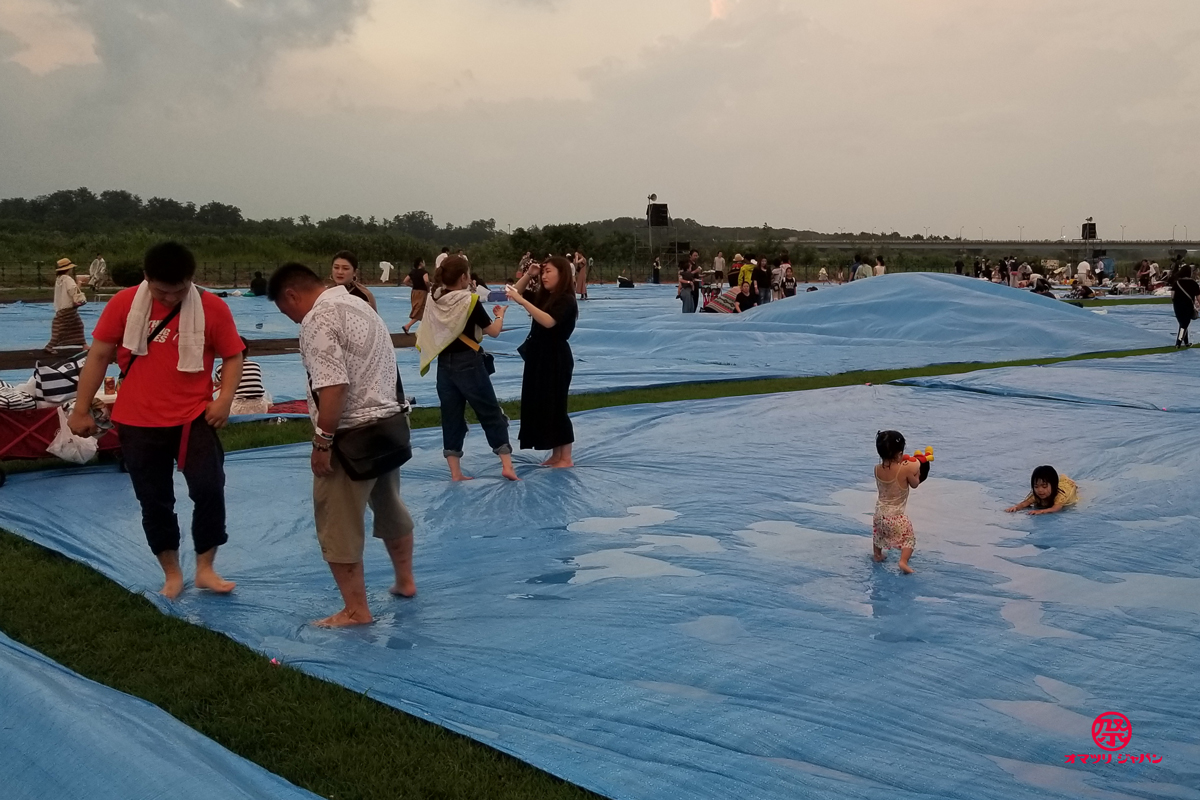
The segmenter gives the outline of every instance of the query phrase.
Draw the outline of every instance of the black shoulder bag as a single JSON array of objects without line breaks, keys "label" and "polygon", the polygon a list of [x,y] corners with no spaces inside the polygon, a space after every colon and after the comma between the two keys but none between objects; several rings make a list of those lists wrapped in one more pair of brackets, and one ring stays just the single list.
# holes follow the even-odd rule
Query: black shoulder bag
[{"label": "black shoulder bag", "polygon": [[[367,425],[336,432],[332,444],[332,450],[345,471],[352,480],[359,481],[377,478],[400,467],[412,458],[410,425],[401,376],[397,369],[396,394],[402,410],[394,415]],[[312,386],[310,377],[309,386],[314,404],[319,409],[319,394]]]},{"label": "black shoulder bag", "polygon": [[[174,318],[179,314],[182,303],[174,307],[162,321],[153,330],[147,338],[147,352],[150,345]],[[129,372],[139,356],[131,353],[130,359],[125,368],[119,375],[119,379],[123,381]]]}]

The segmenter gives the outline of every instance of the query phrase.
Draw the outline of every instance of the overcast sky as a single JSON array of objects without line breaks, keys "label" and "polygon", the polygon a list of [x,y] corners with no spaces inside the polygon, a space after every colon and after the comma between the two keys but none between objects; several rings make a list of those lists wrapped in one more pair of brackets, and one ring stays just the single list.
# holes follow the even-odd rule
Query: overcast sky
[{"label": "overcast sky", "polygon": [[651,190],[680,215],[710,224],[923,232],[995,238],[1054,237],[1095,215],[1105,237],[1149,238],[1200,234],[1200,1],[1183,0],[5,0],[0,3],[0,196],[29,196],[75,186],[234,203],[251,216],[391,215],[422,208],[442,222],[494,217],[501,227],[640,215]]}]

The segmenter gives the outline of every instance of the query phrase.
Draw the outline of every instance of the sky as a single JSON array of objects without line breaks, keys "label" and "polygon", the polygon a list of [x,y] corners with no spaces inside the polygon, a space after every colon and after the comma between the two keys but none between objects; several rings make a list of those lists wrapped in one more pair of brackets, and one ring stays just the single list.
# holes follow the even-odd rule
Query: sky
[{"label": "sky", "polygon": [[718,225],[915,233],[988,238],[1056,238],[1094,216],[1104,237],[1154,238],[1200,234],[1200,3],[1190,0],[346,0],[4,0],[0,5],[0,196],[30,196],[80,186],[238,205],[248,217],[363,215],[385,217],[421,208],[443,223],[493,218],[501,228],[640,215],[652,191],[678,216]]}]

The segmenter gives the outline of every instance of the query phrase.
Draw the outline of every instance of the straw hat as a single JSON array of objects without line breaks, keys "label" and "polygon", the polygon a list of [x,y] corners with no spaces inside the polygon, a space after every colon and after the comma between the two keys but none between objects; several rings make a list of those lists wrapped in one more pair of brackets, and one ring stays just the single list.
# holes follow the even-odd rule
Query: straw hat
[{"label": "straw hat", "polygon": [[734,262],[740,262],[745,260],[741,254],[736,254],[733,259]]},{"label": "straw hat", "polygon": [[56,269],[56,273],[64,273],[77,267],[74,265],[69,258],[63,258],[58,260]]}]

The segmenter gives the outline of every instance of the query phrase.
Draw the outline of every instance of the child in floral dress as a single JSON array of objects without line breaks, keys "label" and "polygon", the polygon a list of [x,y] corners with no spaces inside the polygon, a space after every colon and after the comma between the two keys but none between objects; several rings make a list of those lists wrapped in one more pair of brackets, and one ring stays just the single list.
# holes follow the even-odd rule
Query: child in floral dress
[{"label": "child in floral dress", "polygon": [[899,568],[904,574],[912,574],[913,570],[908,563],[916,544],[913,526],[906,513],[906,508],[909,492],[927,478],[929,470],[929,461],[909,460],[905,454],[905,439],[899,432],[890,430],[877,433],[876,448],[882,462],[874,468],[878,497],[873,520],[873,541],[874,561],[881,562],[886,559],[886,550],[901,549]]}]

